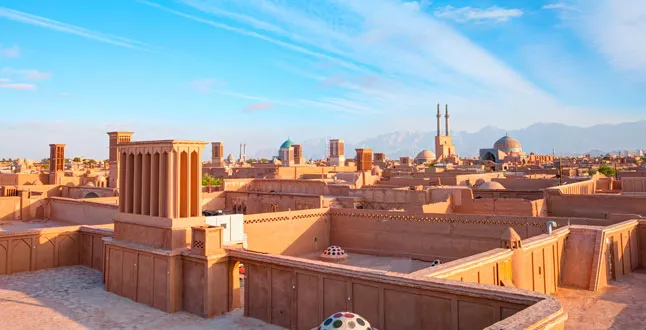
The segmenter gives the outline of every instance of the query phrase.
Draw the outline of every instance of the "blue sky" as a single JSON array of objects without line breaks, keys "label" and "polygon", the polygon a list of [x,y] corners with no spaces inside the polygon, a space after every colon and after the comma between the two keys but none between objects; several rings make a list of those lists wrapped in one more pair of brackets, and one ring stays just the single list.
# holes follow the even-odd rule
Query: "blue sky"
[{"label": "blue sky", "polygon": [[508,129],[520,128],[536,122],[558,122],[581,126],[646,119],[646,2],[638,0],[504,1],[288,0],[151,0],[97,1],[75,0],[4,0],[0,6],[0,139],[17,142],[0,144],[0,156],[45,158],[48,143],[68,143],[68,154],[95,157],[107,155],[107,130],[133,130],[137,139],[173,138],[224,141],[229,153],[246,141],[251,151],[278,146],[288,135],[297,141],[332,136],[352,141],[398,130],[433,131],[434,112],[437,102],[450,104],[453,130],[475,131],[487,124]]}]

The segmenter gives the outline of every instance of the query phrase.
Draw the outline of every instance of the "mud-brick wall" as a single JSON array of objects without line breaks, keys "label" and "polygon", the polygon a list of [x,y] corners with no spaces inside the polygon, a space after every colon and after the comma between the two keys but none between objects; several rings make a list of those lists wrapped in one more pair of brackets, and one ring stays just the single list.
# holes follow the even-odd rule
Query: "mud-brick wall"
[{"label": "mud-brick wall", "polygon": [[606,219],[610,214],[617,213],[646,215],[646,196],[607,195],[597,194],[592,195],[548,195],[546,202],[548,215],[562,217],[584,217]]},{"label": "mud-brick wall", "polygon": [[118,210],[118,205],[93,202],[92,201],[54,197],[49,199],[50,219],[83,225],[89,225],[108,224],[112,223]]},{"label": "mud-brick wall", "polygon": [[70,227],[47,228],[39,230],[32,230],[21,232],[8,232],[0,234],[0,275],[7,274],[82,264],[99,270],[103,270],[103,237],[110,236],[112,231],[88,229],[92,232],[86,232],[84,228]]},{"label": "mud-brick wall", "polygon": [[298,211],[256,214],[244,216],[244,230],[247,235],[248,250],[277,254],[296,256],[315,251],[322,251],[330,245],[330,222],[327,209],[314,209]]},{"label": "mud-brick wall", "polygon": [[105,271],[104,275],[106,286],[106,290],[140,303],[150,306],[169,313],[180,311],[182,307],[182,262],[181,255],[177,253],[163,253],[152,250],[145,250],[135,249],[108,242],[105,246],[106,254]]},{"label": "mud-brick wall", "polygon": [[413,288],[394,279],[386,283],[369,278],[358,272],[346,271],[340,272],[333,269],[321,269],[307,264],[297,267],[291,267],[283,263],[275,263],[241,259],[245,266],[247,279],[245,283],[245,316],[256,318],[289,329],[310,329],[317,326],[328,316],[340,311],[351,311],[365,317],[374,328],[398,330],[415,329],[483,329],[524,309],[528,306],[509,299],[497,299],[482,293],[478,297],[465,295],[449,288],[439,291],[420,285]]}]

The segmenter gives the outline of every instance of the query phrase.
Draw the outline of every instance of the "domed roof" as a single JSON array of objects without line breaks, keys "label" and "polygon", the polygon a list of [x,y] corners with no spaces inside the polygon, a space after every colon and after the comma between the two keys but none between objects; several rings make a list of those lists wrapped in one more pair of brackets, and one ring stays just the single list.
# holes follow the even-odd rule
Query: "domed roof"
[{"label": "domed roof", "polygon": [[336,261],[345,260],[348,256],[344,250],[340,247],[335,245],[333,245],[324,250],[323,252],[320,256],[321,259],[328,261]]},{"label": "domed roof", "polygon": [[349,312],[340,312],[331,315],[322,322],[318,328],[318,329],[323,330],[345,330],[349,329],[360,330],[367,330],[372,329],[370,324],[361,316],[357,314]]},{"label": "domed roof", "polygon": [[279,149],[285,148],[289,148],[293,146],[294,145],[293,141],[290,141],[292,140],[288,138],[288,139],[283,142]]},{"label": "domed roof", "polygon": [[477,189],[486,190],[504,190],[506,189],[503,185],[498,182],[490,181],[491,182],[487,182],[483,183],[477,187]]},{"label": "domed roof", "polygon": [[512,152],[522,152],[522,146],[520,142],[512,137],[506,135],[495,142],[494,147],[494,149],[500,150],[507,153]]},{"label": "domed roof", "polygon": [[434,161],[436,158],[436,154],[429,150],[423,150],[419,152],[415,158],[415,161],[422,161],[420,160],[427,161]]}]

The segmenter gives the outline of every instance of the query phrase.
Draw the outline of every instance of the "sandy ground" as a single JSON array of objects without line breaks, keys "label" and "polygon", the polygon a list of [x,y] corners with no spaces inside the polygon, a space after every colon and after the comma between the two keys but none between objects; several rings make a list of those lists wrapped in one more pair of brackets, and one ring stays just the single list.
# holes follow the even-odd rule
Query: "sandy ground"
[{"label": "sandy ground", "polygon": [[31,272],[0,276],[0,328],[25,330],[40,329],[164,329],[283,329],[255,319],[242,317],[242,309],[216,318],[206,319],[199,316],[184,312],[169,314],[105,291],[101,279],[101,272],[81,266],[75,266]]},{"label": "sandy ground", "polygon": [[637,272],[621,277],[606,288],[597,293],[591,291],[559,288],[558,292],[555,296],[561,303],[564,309],[569,314],[565,329],[583,329],[587,330],[598,329],[646,329],[646,270],[638,270]]}]

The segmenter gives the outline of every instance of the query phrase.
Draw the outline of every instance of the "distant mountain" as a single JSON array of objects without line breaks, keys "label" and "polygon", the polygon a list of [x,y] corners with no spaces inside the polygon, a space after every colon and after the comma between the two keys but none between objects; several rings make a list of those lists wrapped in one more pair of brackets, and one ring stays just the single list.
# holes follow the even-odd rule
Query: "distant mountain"
[{"label": "distant mountain", "polygon": [[[495,142],[506,134],[515,138],[520,141],[525,152],[534,152],[538,154],[551,154],[553,150],[559,155],[570,155],[590,153],[595,155],[622,150],[646,149],[646,120],[616,124],[606,124],[587,127],[578,127],[555,123],[537,123],[522,129],[509,131],[491,126],[487,126],[474,133],[460,131],[452,133],[457,152],[462,156],[469,157],[477,156],[480,148],[491,148]],[[347,157],[353,157],[355,148],[370,147],[375,152],[384,152],[388,158],[395,159],[401,156],[414,156],[423,149],[434,151],[434,142],[435,132],[418,132],[398,131],[377,136],[353,143],[347,140],[345,148]],[[314,139],[302,142],[304,155],[308,158],[322,158],[324,154],[324,139]],[[278,149],[266,149],[249,156],[255,158],[271,158],[278,153]]]}]

